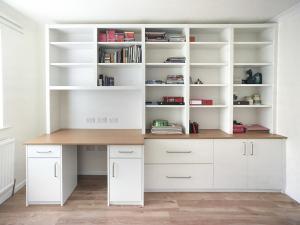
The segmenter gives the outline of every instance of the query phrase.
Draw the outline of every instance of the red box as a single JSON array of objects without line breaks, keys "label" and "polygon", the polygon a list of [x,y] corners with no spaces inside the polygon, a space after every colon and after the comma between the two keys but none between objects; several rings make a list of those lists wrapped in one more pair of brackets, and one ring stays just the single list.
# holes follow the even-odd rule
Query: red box
[{"label": "red box", "polygon": [[246,131],[246,127],[243,125],[235,125],[234,123],[233,128],[233,133],[245,133]]},{"label": "red box", "polygon": [[135,33],[134,32],[126,31],[124,33],[124,37],[125,41],[134,41],[135,39]]},{"label": "red box", "polygon": [[106,32],[107,38],[107,42],[115,42],[115,30],[107,30]]},{"label": "red box", "polygon": [[202,105],[213,105],[213,100],[207,99],[201,99],[202,101]]},{"label": "red box", "polygon": [[168,103],[184,103],[184,98],[182,97],[165,96],[163,98],[163,102]]},{"label": "red box", "polygon": [[99,32],[98,35],[98,41],[101,42],[106,42],[107,41],[107,37],[106,33],[102,32]]}]

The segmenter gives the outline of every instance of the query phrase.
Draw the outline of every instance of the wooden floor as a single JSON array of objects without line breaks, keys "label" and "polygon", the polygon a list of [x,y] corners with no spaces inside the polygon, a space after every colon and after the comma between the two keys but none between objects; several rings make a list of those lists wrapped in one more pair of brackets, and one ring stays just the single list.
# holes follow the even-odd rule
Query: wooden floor
[{"label": "wooden floor", "polygon": [[88,225],[102,224],[119,225],[168,225],[172,224],[179,225],[255,225],[300,225],[300,205],[295,202],[285,195],[277,193],[145,193],[145,207],[125,206],[119,206],[107,207],[106,198],[106,177],[102,176],[84,176],[79,178],[79,185],[64,207],[56,206],[35,206],[25,207],[25,189],[23,189],[12,198],[0,206],[0,225],[11,225],[15,224],[24,225],[77,225],[81,224]]}]

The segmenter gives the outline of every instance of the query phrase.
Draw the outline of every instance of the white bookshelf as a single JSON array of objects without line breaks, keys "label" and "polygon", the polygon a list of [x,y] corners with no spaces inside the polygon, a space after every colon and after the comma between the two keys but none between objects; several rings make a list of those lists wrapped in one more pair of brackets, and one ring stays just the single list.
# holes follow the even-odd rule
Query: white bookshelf
[{"label": "white bookshelf", "polygon": [[[189,133],[189,121],[198,122],[200,129],[220,129],[228,133],[232,133],[232,121],[237,120],[243,123],[258,123],[269,128],[271,132],[275,132],[276,86],[276,25],[272,24],[111,24],[61,25],[49,25],[46,34],[46,71],[47,133],[63,128],[110,129],[141,129],[143,133],[150,128],[154,119],[164,119],[183,125],[185,133]],[[116,49],[127,47],[137,45],[142,46],[142,63],[98,63],[98,48]],[[116,29],[122,31],[134,31],[136,40],[128,42],[98,42],[98,33],[107,29]],[[145,42],[145,31],[165,31],[171,33],[180,33],[186,36],[186,42]],[[260,94],[262,101],[262,105],[233,105],[233,96],[235,92],[240,98],[255,94]],[[184,97],[185,105],[147,105],[145,101],[161,101],[163,96],[179,96]],[[145,80],[166,80],[167,75],[184,75],[184,84],[145,84]],[[244,84],[245,71],[252,68],[254,74],[258,72],[263,74],[263,84]],[[99,74],[115,77],[115,86],[97,86],[97,78]],[[190,105],[189,101],[196,98],[209,99],[214,101],[214,105]],[[166,58],[173,56],[186,56],[186,63],[165,63]],[[112,118],[117,123],[103,123],[103,118]],[[190,42],[189,36],[194,36],[196,41]],[[195,84],[198,78],[204,84]],[[89,121],[96,121],[93,125]]]}]

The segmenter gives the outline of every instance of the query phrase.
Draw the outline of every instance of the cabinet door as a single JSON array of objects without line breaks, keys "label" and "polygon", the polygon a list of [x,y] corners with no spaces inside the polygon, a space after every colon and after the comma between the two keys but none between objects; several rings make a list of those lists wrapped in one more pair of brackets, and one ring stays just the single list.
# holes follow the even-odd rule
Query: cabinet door
[{"label": "cabinet door", "polygon": [[243,189],[247,187],[247,152],[246,140],[215,140],[214,143],[214,187],[222,189]]},{"label": "cabinet door", "polygon": [[283,140],[250,140],[248,146],[249,150],[248,163],[248,189],[274,189],[279,190],[282,188],[283,172]]},{"label": "cabinet door", "polygon": [[142,160],[140,159],[132,159],[128,158],[120,159],[114,158],[110,160],[110,182],[109,187],[110,203],[115,203],[117,204],[123,202],[142,202],[142,164],[141,166]]},{"label": "cabinet door", "polygon": [[60,202],[61,199],[60,196],[61,191],[60,186],[60,158],[28,158],[28,166],[27,164],[28,169],[27,173],[28,177],[28,182],[27,180],[28,185],[27,189],[28,193],[28,202]]}]

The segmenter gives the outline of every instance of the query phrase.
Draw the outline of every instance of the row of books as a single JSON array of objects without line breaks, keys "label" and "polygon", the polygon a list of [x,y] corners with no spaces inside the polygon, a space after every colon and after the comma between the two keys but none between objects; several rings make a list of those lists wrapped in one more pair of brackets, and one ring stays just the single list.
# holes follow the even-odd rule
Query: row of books
[{"label": "row of books", "polygon": [[150,32],[146,32],[146,41],[149,42],[184,42],[185,40],[185,36],[181,34],[175,33],[169,33],[161,31],[152,31]]},{"label": "row of books", "polygon": [[168,75],[167,77],[166,84],[184,84],[184,76],[182,75]]},{"label": "row of books", "polygon": [[99,59],[99,63],[141,63],[142,61],[142,53],[141,46],[137,45],[132,46],[118,49],[100,48],[99,49],[99,53],[98,55]]},{"label": "row of books", "polygon": [[113,29],[109,29],[104,31],[99,31],[98,36],[98,41],[101,42],[126,42],[135,41],[135,33],[131,31],[120,31]]},{"label": "row of books", "polygon": [[100,86],[114,86],[115,82],[114,81],[114,77],[107,76],[102,74],[99,74],[98,77],[97,85]]}]

